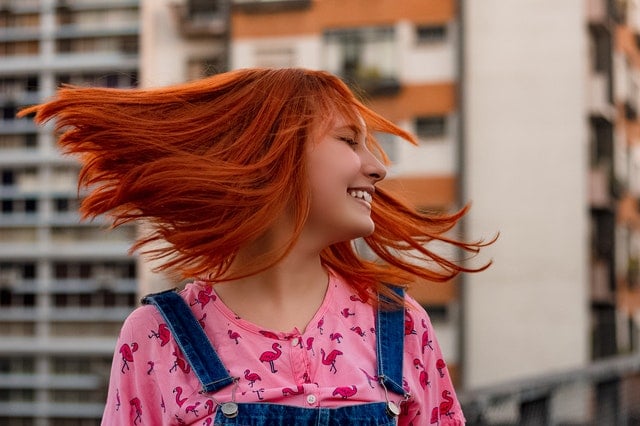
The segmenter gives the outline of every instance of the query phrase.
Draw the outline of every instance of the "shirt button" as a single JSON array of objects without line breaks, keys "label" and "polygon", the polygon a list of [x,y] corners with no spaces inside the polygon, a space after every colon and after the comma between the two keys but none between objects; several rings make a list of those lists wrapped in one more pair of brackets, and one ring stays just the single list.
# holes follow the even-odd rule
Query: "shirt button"
[{"label": "shirt button", "polygon": [[316,396],[312,394],[311,394],[307,396],[307,400],[308,404],[313,405],[317,400]]},{"label": "shirt button", "polygon": [[299,343],[299,338],[295,337],[297,338],[292,339],[291,343],[293,347],[294,346],[297,346]]}]

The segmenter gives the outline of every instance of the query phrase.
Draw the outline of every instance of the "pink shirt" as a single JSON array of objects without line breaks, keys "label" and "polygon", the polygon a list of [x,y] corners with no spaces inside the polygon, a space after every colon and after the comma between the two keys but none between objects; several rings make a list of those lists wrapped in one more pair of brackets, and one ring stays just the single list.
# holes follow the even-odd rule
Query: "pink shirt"
[{"label": "pink shirt", "polygon": [[[198,282],[188,284],[181,293],[201,324],[231,376],[240,378],[234,395],[237,402],[253,402],[260,401],[305,407],[336,407],[368,402],[385,402],[384,390],[376,381],[376,354],[375,309],[359,300],[354,291],[339,277],[332,275],[324,301],[304,332],[295,329],[287,333],[265,330],[235,315],[216,295],[212,288]],[[117,343],[111,374],[108,395],[102,425],[211,425],[217,405],[231,400],[233,384],[213,394],[200,394],[200,383],[179,350],[160,313],[152,306],[142,306],[134,311],[124,323]],[[402,404],[398,425],[463,425],[464,418],[427,313],[408,297],[410,309],[406,313],[403,371],[403,385],[412,397]],[[390,399],[400,405],[402,396],[389,392]]]}]

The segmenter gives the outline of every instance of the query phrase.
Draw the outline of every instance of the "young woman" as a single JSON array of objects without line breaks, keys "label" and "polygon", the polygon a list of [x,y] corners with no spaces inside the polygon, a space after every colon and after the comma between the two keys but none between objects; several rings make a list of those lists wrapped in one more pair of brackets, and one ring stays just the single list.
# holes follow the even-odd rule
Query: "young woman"
[{"label": "young woman", "polygon": [[[414,137],[361,104],[339,79],[325,72],[299,69],[246,69],[168,88],[136,90],[65,87],[50,102],[25,110],[22,114],[36,113],[38,123],[55,118],[63,151],[78,155],[83,165],[79,182],[90,192],[81,205],[85,216],[112,215],[115,226],[135,219],[151,224],[152,231],[133,246],[163,261],[161,268],[179,272],[183,278],[197,277],[182,290],[148,296],[124,323],[116,346],[103,425],[237,424],[242,425],[393,425],[461,425],[465,421],[428,314],[403,291],[416,278],[443,282],[468,269],[429,250],[428,242],[439,241],[476,253],[484,243],[462,243],[445,235],[466,212],[439,216],[423,215],[375,185],[385,178],[385,156],[373,136],[374,131],[390,133],[415,143]],[[358,254],[354,240],[363,237],[376,259]]]}]

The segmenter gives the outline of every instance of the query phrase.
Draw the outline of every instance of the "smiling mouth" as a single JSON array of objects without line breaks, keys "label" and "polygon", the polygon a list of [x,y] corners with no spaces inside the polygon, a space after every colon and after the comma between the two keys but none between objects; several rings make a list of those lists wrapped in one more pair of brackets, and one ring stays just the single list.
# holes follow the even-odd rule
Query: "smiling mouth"
[{"label": "smiling mouth", "polygon": [[369,192],[361,190],[351,190],[347,192],[349,193],[349,195],[357,199],[363,200],[364,201],[370,204],[372,203],[372,196]]}]

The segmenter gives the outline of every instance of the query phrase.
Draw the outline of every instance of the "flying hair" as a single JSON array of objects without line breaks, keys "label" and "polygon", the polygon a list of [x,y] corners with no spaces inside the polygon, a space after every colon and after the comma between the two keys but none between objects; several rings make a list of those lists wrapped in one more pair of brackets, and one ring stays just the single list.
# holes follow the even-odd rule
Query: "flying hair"
[{"label": "flying hair", "polygon": [[[40,125],[54,118],[59,145],[64,153],[76,156],[81,164],[79,187],[88,190],[80,208],[84,219],[108,214],[115,226],[134,221],[149,223],[151,231],[136,240],[130,251],[139,251],[162,263],[157,269],[178,272],[182,278],[196,277],[213,283],[239,278],[228,274],[229,267],[242,247],[263,235],[286,209],[294,220],[294,231],[287,245],[259,256],[242,276],[249,276],[273,266],[291,250],[301,232],[309,211],[310,203],[305,162],[305,145],[328,131],[336,114],[355,124],[362,118],[368,130],[367,144],[386,162],[388,158],[373,136],[376,131],[396,135],[415,145],[414,136],[367,108],[339,78],[323,71],[291,69],[242,69],[170,87],[146,89],[118,89],[63,86],[50,101],[22,110],[20,116],[35,114],[35,121]],[[449,238],[447,234],[467,212],[467,206],[452,214],[426,215],[384,189],[377,188],[372,206],[375,231],[364,239],[375,255],[376,259],[368,259],[358,253],[351,241],[330,245],[320,254],[324,264],[346,278],[363,300],[375,303],[379,291],[392,303],[400,302],[389,286],[406,287],[417,278],[440,282],[450,280],[461,272],[474,272],[486,269],[491,262],[476,268],[468,268],[427,248],[428,242],[441,241],[469,253],[477,253],[486,242],[464,242]]]}]

